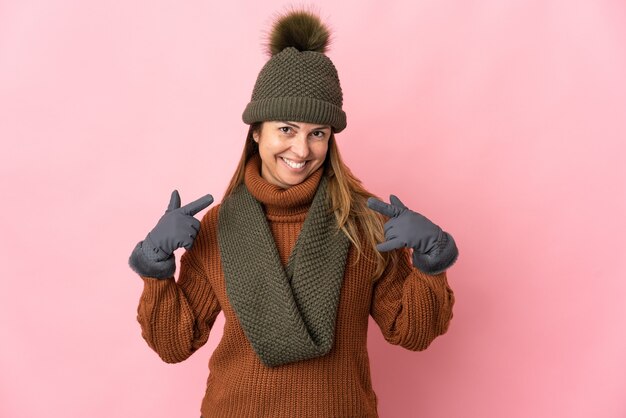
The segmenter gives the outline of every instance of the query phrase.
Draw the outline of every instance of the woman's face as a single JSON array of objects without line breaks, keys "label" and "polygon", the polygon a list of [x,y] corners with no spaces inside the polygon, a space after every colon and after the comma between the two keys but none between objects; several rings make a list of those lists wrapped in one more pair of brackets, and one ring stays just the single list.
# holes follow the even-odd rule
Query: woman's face
[{"label": "woman's face", "polygon": [[259,151],[262,161],[261,176],[268,182],[285,189],[302,182],[322,165],[326,157],[331,130],[330,126],[300,122],[284,121],[265,121],[261,126],[258,132],[253,132],[253,139],[259,144]]}]

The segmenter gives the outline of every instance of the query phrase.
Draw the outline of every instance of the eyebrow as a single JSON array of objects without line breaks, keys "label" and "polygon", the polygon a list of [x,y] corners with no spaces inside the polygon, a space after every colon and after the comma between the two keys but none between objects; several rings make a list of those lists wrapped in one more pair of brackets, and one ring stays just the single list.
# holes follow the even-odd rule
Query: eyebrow
[{"label": "eyebrow", "polygon": [[[297,125],[287,121],[280,121],[278,122],[283,123],[296,128],[300,129],[300,126]],[[313,128],[313,130],[330,129],[330,126],[321,126]]]}]

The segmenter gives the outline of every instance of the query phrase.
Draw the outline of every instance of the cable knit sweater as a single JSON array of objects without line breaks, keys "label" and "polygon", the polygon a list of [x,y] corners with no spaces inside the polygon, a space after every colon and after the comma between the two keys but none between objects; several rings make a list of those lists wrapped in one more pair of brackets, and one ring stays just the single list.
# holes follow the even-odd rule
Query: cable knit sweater
[{"label": "cable knit sweater", "polygon": [[[209,375],[200,413],[206,418],[217,417],[290,417],[377,417],[377,399],[371,383],[367,346],[368,316],[372,316],[387,341],[415,351],[425,349],[435,337],[446,332],[451,319],[454,295],[447,283],[446,272],[435,275],[427,275],[412,266],[408,249],[402,248],[400,260],[395,266],[390,263],[378,281],[372,281],[375,266],[370,248],[355,266],[356,251],[350,246],[337,314],[334,345],[328,355],[271,368],[263,365],[249,343],[227,298],[217,236],[218,205],[211,207],[201,221],[201,228],[192,248],[181,256],[178,280],[143,277],[144,287],[138,309],[138,318],[144,338],[165,362],[172,363],[183,361],[206,342],[219,311],[226,317],[222,338],[209,361]],[[303,182],[288,189],[282,189],[264,180],[260,174],[260,158],[256,155],[246,164],[245,183],[252,195],[262,204],[284,266],[287,262],[316,191],[323,168],[318,169]]]}]

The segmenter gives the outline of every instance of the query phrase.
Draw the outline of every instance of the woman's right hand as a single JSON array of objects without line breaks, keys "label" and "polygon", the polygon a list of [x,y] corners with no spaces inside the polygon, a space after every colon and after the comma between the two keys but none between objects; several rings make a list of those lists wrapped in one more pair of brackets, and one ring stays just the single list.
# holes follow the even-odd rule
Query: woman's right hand
[{"label": "woman's right hand", "polygon": [[172,256],[173,252],[178,248],[183,247],[187,250],[191,248],[200,227],[200,221],[193,216],[210,205],[214,200],[212,195],[208,194],[201,198],[186,205],[181,207],[181,200],[178,191],[174,190],[171,195],[170,201],[167,210],[150,233],[147,236],[143,246],[144,251],[146,250],[151,251],[150,258],[156,261],[164,260]]}]

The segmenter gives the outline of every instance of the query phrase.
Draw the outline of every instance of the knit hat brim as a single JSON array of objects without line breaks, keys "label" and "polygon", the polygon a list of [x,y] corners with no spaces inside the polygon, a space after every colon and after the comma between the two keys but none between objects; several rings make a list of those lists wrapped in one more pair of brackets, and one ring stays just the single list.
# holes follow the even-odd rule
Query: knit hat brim
[{"label": "knit hat brim", "polygon": [[331,126],[336,134],[341,132],[347,125],[345,112],[337,106],[327,102],[308,97],[274,97],[255,101],[251,101],[246,107],[242,116],[243,122],[247,124],[273,120],[291,121],[311,123],[317,123]]}]

